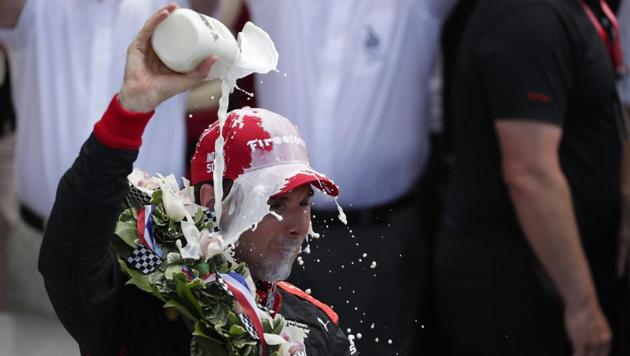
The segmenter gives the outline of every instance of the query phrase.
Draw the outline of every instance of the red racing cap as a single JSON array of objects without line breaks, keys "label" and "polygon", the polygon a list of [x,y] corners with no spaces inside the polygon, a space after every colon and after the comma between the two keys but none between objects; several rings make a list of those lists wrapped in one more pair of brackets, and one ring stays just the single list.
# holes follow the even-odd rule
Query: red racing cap
[{"label": "red racing cap", "polygon": [[[283,195],[302,185],[310,184],[329,195],[335,197],[339,195],[339,187],[330,179],[313,169],[309,164],[306,146],[297,129],[289,120],[276,113],[261,108],[242,108],[229,113],[222,131],[222,135],[225,141],[224,147],[225,169],[223,176],[236,182],[242,179],[250,181],[253,187],[257,184],[275,184],[273,197]],[[215,122],[201,134],[191,161],[191,181],[192,185],[213,180],[214,161],[216,157],[215,143],[219,136],[219,124]]]}]

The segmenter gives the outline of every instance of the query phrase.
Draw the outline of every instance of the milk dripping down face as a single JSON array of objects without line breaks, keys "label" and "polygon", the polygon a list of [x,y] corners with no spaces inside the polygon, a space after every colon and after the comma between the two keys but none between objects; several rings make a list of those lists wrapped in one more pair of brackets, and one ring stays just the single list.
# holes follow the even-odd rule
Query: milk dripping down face
[{"label": "milk dripping down face", "polygon": [[289,276],[293,264],[310,229],[310,198],[314,192],[308,184],[299,187],[286,194],[276,198],[272,198],[269,202],[270,209],[274,214],[267,214],[257,225],[256,230],[249,230],[242,234],[235,251],[237,259],[247,263],[255,280],[272,282],[285,279]]}]

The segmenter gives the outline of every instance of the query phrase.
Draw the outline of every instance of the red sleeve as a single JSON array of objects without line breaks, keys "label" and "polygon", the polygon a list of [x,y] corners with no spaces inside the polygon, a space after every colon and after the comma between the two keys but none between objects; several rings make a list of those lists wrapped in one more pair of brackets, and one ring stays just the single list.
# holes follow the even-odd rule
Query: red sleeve
[{"label": "red sleeve", "polygon": [[94,126],[94,134],[100,143],[110,148],[121,149],[139,150],[142,142],[142,135],[146,126],[153,115],[154,111],[143,113],[131,112],[126,109],[120,104],[117,93],[112,100],[103,116]]},{"label": "red sleeve", "polygon": [[322,310],[335,325],[338,325],[339,319],[338,315],[333,311],[331,307],[321,302],[297,287],[285,281],[277,282],[277,286],[287,292],[307,301]]}]

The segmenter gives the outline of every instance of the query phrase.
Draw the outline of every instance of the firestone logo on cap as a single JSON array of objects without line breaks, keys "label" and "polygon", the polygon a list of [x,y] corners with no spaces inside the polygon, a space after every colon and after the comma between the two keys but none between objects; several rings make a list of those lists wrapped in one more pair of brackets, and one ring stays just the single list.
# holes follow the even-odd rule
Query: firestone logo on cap
[{"label": "firestone logo on cap", "polygon": [[272,144],[276,145],[287,144],[296,144],[301,146],[306,147],[304,140],[299,137],[291,135],[286,135],[282,136],[275,136],[270,138],[262,139],[257,139],[248,141],[247,144],[250,148],[253,153],[257,148],[262,149],[270,148]]}]

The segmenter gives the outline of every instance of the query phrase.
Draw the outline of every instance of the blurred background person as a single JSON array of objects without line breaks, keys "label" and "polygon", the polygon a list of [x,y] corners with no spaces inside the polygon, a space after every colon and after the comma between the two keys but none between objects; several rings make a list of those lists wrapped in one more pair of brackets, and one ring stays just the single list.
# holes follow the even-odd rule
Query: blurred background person
[{"label": "blurred background person", "polygon": [[[12,91],[15,106],[17,125],[15,148],[15,162],[17,193],[20,201],[20,220],[8,239],[9,305],[19,308],[53,314],[40,277],[36,270],[36,260],[44,227],[54,199],[56,185],[62,173],[70,166],[76,152],[89,133],[110,99],[120,89],[127,45],[144,22],[155,10],[169,2],[165,0],[69,0],[57,1],[33,0],[0,0],[0,41],[5,45],[11,63]],[[148,127],[144,136],[150,146],[138,159],[137,165],[150,172],[183,175],[185,164],[185,114],[186,97],[180,94],[155,112],[159,118]],[[191,7],[201,12],[211,13],[214,1],[205,0],[178,1],[184,7]]]},{"label": "blurred background person", "polygon": [[15,129],[15,118],[11,99],[8,69],[4,48],[0,45],[0,312],[6,309],[7,276],[6,269],[6,245],[9,233],[17,221],[17,198],[15,192],[15,185],[13,171],[13,153],[15,137],[14,133]]},{"label": "blurred background person", "polygon": [[455,160],[441,231],[437,240],[434,274],[436,290],[435,301],[441,335],[442,355],[608,355],[627,355],[628,333],[627,290],[616,270],[621,212],[621,166],[624,123],[614,84],[623,70],[615,40],[618,36],[615,16],[605,2],[565,0],[480,0],[463,34],[449,99],[453,116]]},{"label": "blurred background person", "polygon": [[[624,147],[624,160],[622,164],[622,181],[623,205],[622,225],[620,233],[620,239],[618,265],[618,276],[627,276],[626,285],[630,291],[630,145],[627,141]],[[624,0],[620,8],[618,18],[620,26],[621,38],[626,74],[620,84],[620,96],[625,108],[626,116],[626,121],[630,116],[630,75],[628,75],[630,68],[630,0]],[[630,305],[627,305],[627,315],[630,315]],[[629,326],[627,336],[630,337],[630,328]]]},{"label": "blurred background person", "polygon": [[314,207],[314,230],[323,236],[311,242],[312,255],[303,254],[303,267],[297,266],[290,279],[302,288],[311,290],[313,295],[329,302],[340,316],[340,325],[363,337],[355,340],[361,353],[367,355],[416,355],[422,352],[413,345],[426,320],[422,309],[426,301],[428,269],[427,235],[422,232],[419,181],[425,170],[430,150],[429,131],[429,96],[431,74],[438,55],[438,43],[441,26],[454,0],[412,1],[408,0],[370,1],[247,0],[253,22],[268,31],[280,54],[279,72],[255,79],[257,105],[293,118],[311,150],[311,164],[335,177],[343,192],[341,203],[350,221],[347,227],[338,222],[336,204],[326,199],[317,200]]}]

